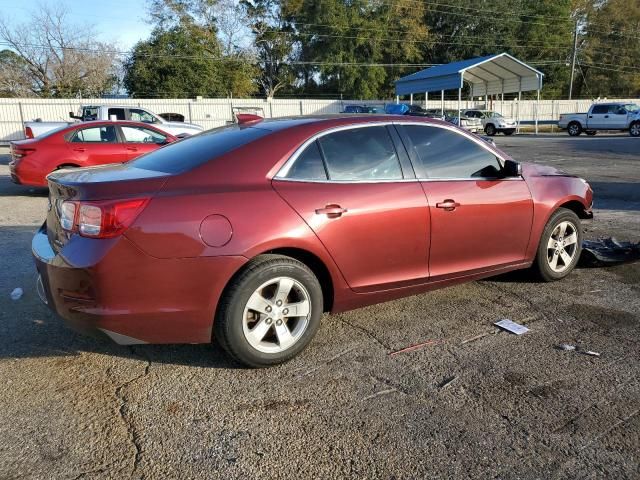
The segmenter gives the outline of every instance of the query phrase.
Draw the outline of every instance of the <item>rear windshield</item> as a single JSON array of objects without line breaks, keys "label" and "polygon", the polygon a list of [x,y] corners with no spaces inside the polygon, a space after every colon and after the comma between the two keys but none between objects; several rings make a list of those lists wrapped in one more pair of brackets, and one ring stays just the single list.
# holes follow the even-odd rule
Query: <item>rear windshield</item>
[{"label": "rear windshield", "polygon": [[161,148],[130,162],[133,167],[149,170],[158,171],[171,174],[183,172],[194,168],[216,157],[247,144],[272,132],[265,129],[243,127],[232,125],[207,131]]}]

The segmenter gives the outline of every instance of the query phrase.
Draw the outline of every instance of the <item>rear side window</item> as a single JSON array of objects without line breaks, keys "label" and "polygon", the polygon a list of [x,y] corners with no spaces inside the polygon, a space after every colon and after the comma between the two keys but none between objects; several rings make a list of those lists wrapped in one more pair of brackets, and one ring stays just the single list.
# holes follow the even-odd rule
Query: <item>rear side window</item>
[{"label": "rear side window", "polygon": [[404,129],[410,140],[417,157],[417,163],[414,167],[419,178],[447,179],[488,178],[495,178],[500,176],[501,166],[496,156],[486,149],[461,134],[443,128],[413,125],[404,125]]},{"label": "rear side window", "polygon": [[595,105],[592,110],[592,114],[607,114],[609,111],[609,106],[607,105]]},{"label": "rear side window", "polygon": [[302,180],[327,180],[327,175],[320,152],[317,142],[314,141],[299,155],[290,169],[287,175],[287,178]]},{"label": "rear side window", "polygon": [[377,180],[398,180],[403,178],[399,161],[391,138],[385,126],[375,126],[358,128],[335,132],[322,137],[318,141],[325,163],[329,179],[341,181]]},{"label": "rear side window", "polygon": [[265,129],[241,127],[237,125],[232,125],[211,130],[169,145],[142,156],[130,163],[133,167],[167,173],[178,173],[189,170],[219,156],[249,143],[271,133],[270,131]]},{"label": "rear side window", "polygon": [[118,140],[115,126],[103,126],[101,127],[91,127],[77,130],[72,136],[70,141],[73,143],[117,143]]}]

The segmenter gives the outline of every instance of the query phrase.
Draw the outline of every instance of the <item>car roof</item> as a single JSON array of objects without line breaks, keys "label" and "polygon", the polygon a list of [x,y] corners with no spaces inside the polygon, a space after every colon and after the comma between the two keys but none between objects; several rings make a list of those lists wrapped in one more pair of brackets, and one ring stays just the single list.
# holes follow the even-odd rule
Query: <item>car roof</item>
[{"label": "car roof", "polygon": [[449,123],[438,120],[425,117],[413,117],[401,115],[377,114],[349,114],[345,115],[339,114],[326,114],[328,115],[285,117],[267,119],[247,125],[252,128],[259,128],[269,130],[274,132],[302,126],[312,127],[316,127],[318,131],[346,125],[381,123],[385,122],[410,123],[420,122],[436,124],[449,125]]},{"label": "car roof", "polygon": [[148,128],[166,135],[173,136],[173,135],[151,124],[142,122],[126,120],[97,120],[93,121],[77,122],[71,124],[60,132],[66,132],[73,130],[76,130],[83,127],[116,125],[125,126],[132,126]]}]

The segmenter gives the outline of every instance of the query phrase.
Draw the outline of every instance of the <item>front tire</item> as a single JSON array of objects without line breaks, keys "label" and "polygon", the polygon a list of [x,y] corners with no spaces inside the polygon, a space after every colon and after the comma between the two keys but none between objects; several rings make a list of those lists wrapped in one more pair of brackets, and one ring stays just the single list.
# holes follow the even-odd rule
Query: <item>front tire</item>
[{"label": "front tire", "polygon": [[515,129],[505,129],[507,130],[503,130],[504,135],[508,136],[512,135],[515,131]]},{"label": "front tire", "polygon": [[560,207],[551,217],[547,223],[541,237],[533,268],[538,277],[544,281],[548,282],[560,280],[570,274],[577,264],[581,253],[582,245],[582,230],[580,220],[573,211]]},{"label": "front tire", "polygon": [[570,122],[567,128],[567,131],[570,136],[579,136],[582,132],[582,128],[579,122]]},{"label": "front tire", "polygon": [[247,366],[259,368],[283,363],[300,353],[309,343],[318,329],[323,311],[323,294],[318,279],[306,265],[290,257],[269,254],[256,257],[231,281],[222,298],[214,326],[215,337],[221,346],[237,361]]},{"label": "front tire", "polygon": [[635,137],[640,137],[640,121],[635,121],[637,122],[633,122],[630,126],[629,131],[630,136]]}]

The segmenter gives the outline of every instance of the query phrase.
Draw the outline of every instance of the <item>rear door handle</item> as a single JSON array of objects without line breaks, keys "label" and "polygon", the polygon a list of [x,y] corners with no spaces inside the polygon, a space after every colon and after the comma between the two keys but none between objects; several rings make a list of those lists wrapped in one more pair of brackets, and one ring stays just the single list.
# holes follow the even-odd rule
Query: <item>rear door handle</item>
[{"label": "rear door handle", "polygon": [[85,152],[86,150],[87,149],[83,148],[77,147],[79,148],[73,148],[74,151],[79,152]]},{"label": "rear door handle", "polygon": [[136,152],[137,151],[138,151],[137,147],[126,147],[127,150]]},{"label": "rear door handle", "polygon": [[436,203],[436,207],[444,209],[446,211],[452,211],[461,205],[459,203],[454,201],[455,200],[447,199],[442,202],[438,203]]},{"label": "rear door handle", "polygon": [[341,206],[333,204],[329,204],[331,205],[327,205],[323,208],[316,209],[315,212],[316,214],[321,215],[323,214],[328,216],[330,218],[335,218],[340,217],[343,213],[347,212],[347,209],[341,207]]},{"label": "rear door handle", "polygon": [[604,118],[609,118],[609,115],[605,115]]}]

